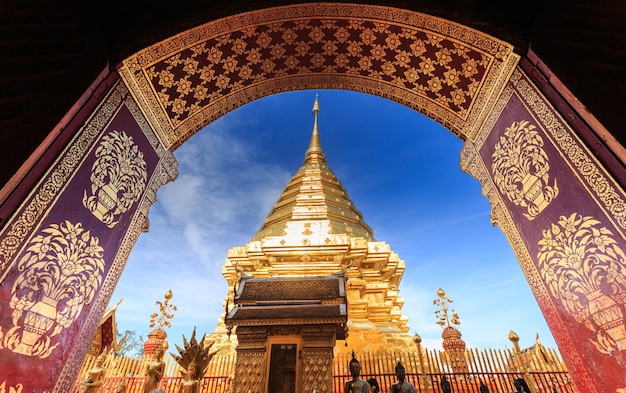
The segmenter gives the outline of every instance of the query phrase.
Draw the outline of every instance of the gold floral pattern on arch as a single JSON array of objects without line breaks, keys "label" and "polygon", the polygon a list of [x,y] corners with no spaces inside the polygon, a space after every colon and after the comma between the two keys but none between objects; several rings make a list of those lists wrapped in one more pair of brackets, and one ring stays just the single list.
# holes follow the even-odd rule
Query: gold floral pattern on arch
[{"label": "gold floral pattern on arch", "polygon": [[612,232],[602,225],[600,221],[592,217],[574,213],[569,216],[561,216],[558,222],[542,232],[544,237],[538,242],[539,250],[538,255],[539,271],[551,294],[560,300],[570,314],[588,329],[596,333],[595,339],[591,340],[596,349],[602,353],[611,355],[626,348],[626,328],[624,322],[624,305],[626,301],[626,256],[616,241]]},{"label": "gold floral pattern on arch", "polygon": [[544,143],[535,126],[523,119],[506,128],[504,134],[495,146],[495,150],[492,156],[493,164],[492,169],[494,182],[499,190],[503,194],[513,203],[526,209],[525,217],[532,220],[545,209],[558,194],[558,189],[556,180],[549,186],[549,173],[550,167],[548,157],[543,147]]},{"label": "gold floral pattern on arch", "polygon": [[140,199],[147,184],[147,177],[146,164],[142,153],[134,142],[133,138],[124,132],[112,131],[102,139],[95,152],[96,159],[92,167],[90,193],[85,189],[83,200],[83,204],[93,215],[110,228],[114,227],[119,221],[119,217],[130,209],[134,203]]},{"label": "gold floral pattern on arch", "polygon": [[303,21],[285,21],[268,25],[252,26],[241,32],[229,32],[197,43],[147,67],[145,72],[172,124],[177,126],[214,100],[229,94],[236,89],[274,78],[317,72],[330,73],[344,73],[395,84],[404,88],[414,89],[449,111],[463,117],[467,117],[471,104],[477,96],[479,83],[485,77],[494,59],[489,54],[479,52],[469,46],[434,33],[392,24],[361,20],[315,19]]},{"label": "gold floral pattern on arch", "polygon": [[99,239],[83,228],[82,224],[66,221],[60,224],[52,224],[34,237],[16,267],[20,273],[14,284],[9,305],[11,312],[13,326],[4,335],[0,326],[0,349],[8,349],[16,353],[42,358],[48,357],[58,344],[52,345],[51,339],[73,323],[82,311],[83,307],[92,301],[103,279],[104,268],[103,249],[99,244]]}]

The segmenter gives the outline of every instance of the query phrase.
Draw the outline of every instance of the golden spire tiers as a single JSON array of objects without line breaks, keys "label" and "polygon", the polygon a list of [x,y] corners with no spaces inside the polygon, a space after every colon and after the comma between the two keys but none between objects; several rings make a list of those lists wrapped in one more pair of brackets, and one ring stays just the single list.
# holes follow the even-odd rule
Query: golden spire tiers
[{"label": "golden spire tiers", "polygon": [[[334,351],[353,351],[400,350],[412,348],[414,344],[408,334],[407,317],[400,313],[404,301],[399,295],[398,287],[405,269],[405,264],[386,242],[375,241],[372,230],[364,221],[362,215],[350,199],[347,192],[328,165],[321,145],[318,124],[320,105],[316,94],[312,112],[314,119],[312,134],[302,165],[286,186],[261,227],[248,244],[230,249],[222,271],[229,285],[225,306],[227,313],[233,308],[236,289],[242,274],[256,278],[322,276],[344,271],[346,279],[346,294],[348,306],[347,341],[338,343]],[[222,319],[214,334],[226,331]]]},{"label": "golden spire tiers", "polygon": [[286,186],[261,228],[253,238],[253,241],[260,241],[266,246],[274,245],[281,248],[287,243],[294,245],[328,246],[331,240],[328,235],[345,235],[373,240],[373,231],[363,220],[362,214],[357,210],[341,183],[327,164],[325,155],[321,147],[318,127],[319,104],[317,96],[313,107],[314,125],[309,146],[305,154],[304,163]]}]

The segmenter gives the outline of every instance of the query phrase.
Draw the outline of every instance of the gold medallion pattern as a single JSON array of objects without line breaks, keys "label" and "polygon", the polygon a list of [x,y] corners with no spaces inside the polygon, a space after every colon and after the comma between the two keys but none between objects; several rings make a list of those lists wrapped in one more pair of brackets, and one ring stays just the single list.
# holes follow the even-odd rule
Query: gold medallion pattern
[{"label": "gold medallion pattern", "polygon": [[103,257],[104,250],[99,244],[99,239],[90,235],[90,231],[85,230],[80,222],[76,224],[66,221],[60,224],[52,224],[35,237],[27,247],[26,252],[19,262],[17,268],[21,273],[14,283],[10,304],[13,327],[3,335],[0,329],[0,349],[8,349],[16,353],[43,358],[48,357],[58,344],[51,345],[51,338],[70,326],[82,311],[83,307],[91,302],[102,281],[105,263]]},{"label": "gold medallion pattern", "polygon": [[232,90],[250,85],[261,80],[314,72],[335,73],[340,72],[400,84],[429,98],[448,110],[464,118],[477,92],[479,83],[484,76],[492,58],[469,47],[429,32],[404,28],[390,24],[367,21],[327,20],[312,19],[305,21],[293,21],[270,25],[252,27],[244,31],[225,34],[199,43],[147,68],[147,75],[174,126],[178,125],[216,98],[229,94]]},{"label": "gold medallion pattern", "polygon": [[95,153],[96,159],[92,167],[90,195],[85,190],[82,204],[91,211],[93,215],[110,228],[114,227],[119,222],[119,217],[130,209],[134,203],[140,199],[146,186],[147,180],[146,162],[144,161],[143,154],[130,136],[123,132],[113,131],[108,135],[104,136]]},{"label": "gold medallion pattern", "polygon": [[570,314],[588,329],[596,333],[596,338],[591,340],[593,344],[601,353],[610,355],[626,348],[626,330],[624,322],[624,303],[626,303],[626,268],[624,264],[626,256],[615,240],[612,232],[593,217],[573,213],[569,217],[561,216],[558,222],[549,229],[543,231],[543,238],[539,241],[538,266],[541,274],[551,294],[560,300]]},{"label": "gold medallion pattern", "polygon": [[133,92],[144,112],[166,147],[176,148],[212,120],[250,101],[270,94],[302,88],[338,88],[365,92],[394,100],[435,118],[454,132],[469,138],[486,112],[482,106],[495,99],[496,91],[501,88],[518,59],[510,45],[481,33],[445,20],[413,12],[385,7],[339,4],[327,6],[306,4],[260,10],[211,22],[180,34],[143,50],[125,60],[119,71],[122,78]]},{"label": "gold medallion pattern", "polygon": [[505,130],[504,134],[495,146],[495,150],[492,156],[493,164],[492,170],[494,182],[499,190],[503,194],[513,203],[526,209],[525,217],[532,220],[545,209],[558,194],[557,182],[555,178],[553,185],[549,185],[549,167],[548,157],[543,148],[544,143],[535,126],[524,120],[519,122],[515,122]]}]

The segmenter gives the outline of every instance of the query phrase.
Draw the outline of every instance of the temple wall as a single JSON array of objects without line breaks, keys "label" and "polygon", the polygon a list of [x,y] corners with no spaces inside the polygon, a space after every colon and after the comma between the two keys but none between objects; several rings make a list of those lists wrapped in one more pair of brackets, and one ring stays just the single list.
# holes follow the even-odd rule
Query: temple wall
[{"label": "temple wall", "polygon": [[233,381],[233,393],[259,393],[263,392],[266,386],[266,376],[267,360],[266,355],[267,329],[264,327],[238,327],[236,330],[239,342],[236,351],[235,375]]},{"label": "temple wall", "polygon": [[307,325],[302,327],[301,333],[303,340],[302,345],[301,370],[301,383],[300,392],[303,393],[315,391],[319,393],[333,393],[333,348],[335,344],[335,337],[336,325]]},{"label": "temple wall", "polygon": [[624,190],[607,172],[522,71],[517,69],[498,99],[479,136],[474,142],[467,142],[461,154],[461,167],[482,183],[483,192],[489,199],[492,206],[492,222],[501,228],[507,236],[579,390],[587,392],[614,392],[626,386],[624,372],[624,351],[626,340],[625,312],[626,288]]},{"label": "temple wall", "polygon": [[149,206],[155,201],[156,189],[177,176],[177,165],[171,153],[163,149],[124,85],[118,81],[88,118],[40,181],[0,232],[0,320],[0,385],[4,389],[28,392],[68,392],[79,369],[133,245],[141,232],[147,230]]}]

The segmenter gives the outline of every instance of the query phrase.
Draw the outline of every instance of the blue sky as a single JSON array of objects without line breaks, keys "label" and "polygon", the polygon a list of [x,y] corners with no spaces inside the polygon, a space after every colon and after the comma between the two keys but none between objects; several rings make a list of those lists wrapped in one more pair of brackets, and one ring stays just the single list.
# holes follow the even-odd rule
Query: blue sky
[{"label": "blue sky", "polygon": [[[479,182],[459,168],[459,157],[462,141],[447,130],[421,114],[393,102],[365,94],[345,91],[321,90],[319,124],[321,143],[328,163],[371,228],[377,241],[385,241],[406,263],[406,270],[400,285],[400,294],[405,300],[403,314],[409,317],[410,334],[418,332],[426,348],[441,349],[441,327],[436,324],[434,300],[439,287],[455,302],[451,305],[460,316],[462,339],[472,348],[512,348],[508,335],[511,329],[519,335],[521,348],[533,345],[537,332],[544,346],[557,347],[511,248],[501,230],[491,225],[489,201],[482,195]],[[175,152],[180,174],[177,180],[161,188],[149,213],[150,231],[140,236],[111,300],[111,305],[124,298],[116,313],[119,330],[133,330],[147,338],[151,313],[159,310],[155,304],[169,288],[173,293],[172,303],[178,307],[168,332],[168,343],[182,345],[182,336],[189,338],[195,326],[198,336],[212,331],[223,311],[222,302],[228,286],[220,272],[229,248],[246,245],[259,228],[289,180],[302,164],[313,126],[312,107],[316,91],[300,91],[275,95],[252,102],[220,118],[198,133]]]}]

